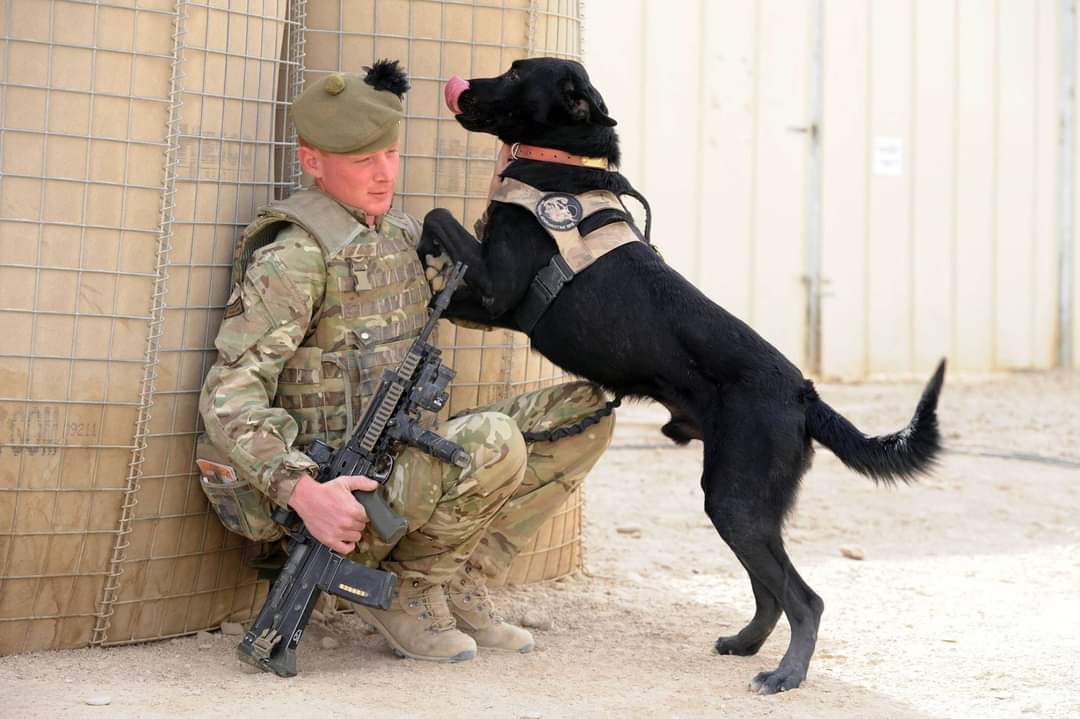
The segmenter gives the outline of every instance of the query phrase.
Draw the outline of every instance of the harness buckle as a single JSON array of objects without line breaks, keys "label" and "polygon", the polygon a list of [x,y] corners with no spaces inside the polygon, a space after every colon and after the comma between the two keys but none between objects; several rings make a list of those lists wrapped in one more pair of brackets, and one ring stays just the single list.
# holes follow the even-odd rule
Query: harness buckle
[{"label": "harness buckle", "polygon": [[565,260],[560,254],[554,254],[548,266],[539,271],[534,278],[533,286],[537,289],[545,301],[545,306],[552,301],[566,283],[574,278],[574,273]]},{"label": "harness buckle", "polygon": [[515,320],[524,332],[529,333],[566,283],[573,279],[574,273],[561,254],[555,254],[549,263],[534,276],[526,296],[515,311]]}]

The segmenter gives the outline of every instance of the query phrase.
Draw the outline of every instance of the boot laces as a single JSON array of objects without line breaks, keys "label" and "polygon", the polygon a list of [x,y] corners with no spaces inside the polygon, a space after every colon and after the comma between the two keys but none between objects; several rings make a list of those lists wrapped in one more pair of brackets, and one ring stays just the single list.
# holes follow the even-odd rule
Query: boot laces
[{"label": "boot laces", "polygon": [[500,621],[485,583],[479,574],[479,570],[470,563],[466,563],[458,581],[459,586],[465,602],[471,605],[477,612],[486,613],[495,621]]},{"label": "boot laces", "polygon": [[413,580],[412,587],[417,590],[408,599],[409,606],[414,607],[421,603],[425,611],[420,614],[420,619],[429,620],[429,629],[433,631],[444,631],[454,629],[456,624],[447,602],[443,585],[434,584]]}]

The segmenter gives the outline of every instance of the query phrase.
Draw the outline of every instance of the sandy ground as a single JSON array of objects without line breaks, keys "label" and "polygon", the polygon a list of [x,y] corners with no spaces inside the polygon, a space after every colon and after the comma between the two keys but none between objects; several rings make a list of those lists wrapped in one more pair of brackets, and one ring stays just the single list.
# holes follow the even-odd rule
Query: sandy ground
[{"label": "sandy ground", "polygon": [[[41,653],[0,659],[0,717],[193,717],[242,716],[433,717],[969,717],[1080,717],[1080,689],[1075,678],[1080,636],[1080,374],[1043,373],[949,380],[942,401],[942,423],[952,448],[936,475],[913,486],[882,489],[844,469],[830,453],[820,450],[787,531],[789,551],[801,573],[826,602],[815,661],[801,690],[769,697],[755,696],[746,687],[754,673],[775,667],[789,639],[784,621],[755,658],[717,657],[709,651],[716,636],[736,631],[752,614],[753,602],[746,576],[701,513],[700,447],[672,448],[655,430],[665,417],[652,406],[621,409],[616,440],[587,483],[587,574],[498,593],[505,614],[539,623],[537,651],[527,656],[483,654],[468,664],[436,665],[394,658],[383,641],[349,615],[314,624],[300,649],[301,676],[287,681],[256,672],[234,659],[235,637],[187,638],[133,647]],[[823,397],[868,432],[892,431],[903,424],[917,401],[919,383],[820,386]],[[109,706],[87,706],[86,699],[107,694]],[[862,562],[843,557],[840,548],[861,550]],[[325,649],[320,640],[329,635],[339,644]]]}]

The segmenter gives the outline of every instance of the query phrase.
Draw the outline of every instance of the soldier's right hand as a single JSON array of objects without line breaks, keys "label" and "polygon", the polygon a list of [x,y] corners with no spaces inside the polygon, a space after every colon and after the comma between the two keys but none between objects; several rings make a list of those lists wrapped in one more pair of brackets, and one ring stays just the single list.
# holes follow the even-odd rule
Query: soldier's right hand
[{"label": "soldier's right hand", "polygon": [[352,494],[353,490],[372,491],[378,487],[378,483],[369,478],[361,476],[342,476],[321,484],[305,473],[300,479],[289,498],[289,504],[300,516],[310,534],[327,547],[345,556],[353,551],[368,521],[365,509]]}]

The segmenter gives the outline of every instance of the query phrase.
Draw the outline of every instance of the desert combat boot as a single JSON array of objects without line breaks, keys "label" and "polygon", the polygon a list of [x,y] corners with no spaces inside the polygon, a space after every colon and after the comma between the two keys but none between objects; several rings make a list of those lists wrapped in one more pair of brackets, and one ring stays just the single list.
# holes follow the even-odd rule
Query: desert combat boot
[{"label": "desert combat boot", "polygon": [[534,640],[530,632],[522,628],[506,623],[499,618],[490,597],[480,569],[470,562],[466,562],[447,586],[450,606],[459,628],[473,638],[479,647],[522,653],[530,652],[534,646]]},{"label": "desert combat boot", "polygon": [[405,578],[400,584],[391,608],[385,611],[357,605],[356,610],[359,617],[375,626],[399,656],[432,661],[449,662],[465,661],[475,657],[478,645],[471,637],[457,630],[455,622],[447,604],[444,586],[419,579]]}]

